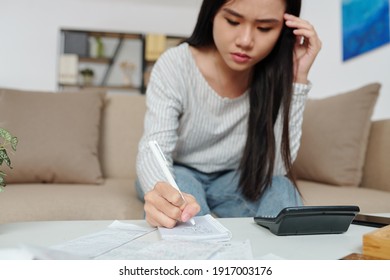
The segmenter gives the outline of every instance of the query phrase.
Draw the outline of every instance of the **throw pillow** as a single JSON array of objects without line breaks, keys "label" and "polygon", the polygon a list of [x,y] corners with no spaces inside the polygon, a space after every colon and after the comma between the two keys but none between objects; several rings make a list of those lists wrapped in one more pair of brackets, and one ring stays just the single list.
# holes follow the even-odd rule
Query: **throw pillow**
[{"label": "throw pillow", "polygon": [[7,170],[6,183],[101,183],[102,175],[98,154],[100,122],[100,117],[105,95],[103,92],[90,91],[68,92],[40,92],[22,91],[7,89],[0,89],[0,125],[13,133],[19,140],[17,152],[11,156],[13,170]]},{"label": "throw pillow", "polygon": [[362,172],[367,146],[372,114],[379,92],[381,85],[377,83],[373,83],[363,87],[341,94],[322,99],[308,99],[304,113],[301,144],[296,161],[294,163],[293,168],[298,179],[304,179],[333,185],[352,186],[358,186],[362,178]]}]

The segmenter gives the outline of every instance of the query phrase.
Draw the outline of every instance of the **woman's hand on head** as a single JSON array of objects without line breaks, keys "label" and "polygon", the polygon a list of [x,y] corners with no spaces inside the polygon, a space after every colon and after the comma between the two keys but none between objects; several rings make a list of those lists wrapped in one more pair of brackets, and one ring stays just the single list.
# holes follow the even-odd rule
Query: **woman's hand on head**
[{"label": "woman's hand on head", "polygon": [[291,28],[294,29],[293,32],[296,36],[296,43],[294,49],[294,82],[307,84],[308,80],[308,74],[311,67],[315,59],[321,48],[322,43],[317,34],[314,28],[309,22],[304,20],[300,18],[289,14],[285,14],[284,18],[286,21],[286,25]]},{"label": "woman's hand on head", "polygon": [[152,190],[145,194],[145,200],[144,209],[146,214],[145,218],[148,223],[153,226],[172,228],[176,225],[177,221],[181,221],[186,222],[200,211],[200,207],[195,198],[189,194],[183,193],[185,201],[176,189],[166,182],[158,182]]}]

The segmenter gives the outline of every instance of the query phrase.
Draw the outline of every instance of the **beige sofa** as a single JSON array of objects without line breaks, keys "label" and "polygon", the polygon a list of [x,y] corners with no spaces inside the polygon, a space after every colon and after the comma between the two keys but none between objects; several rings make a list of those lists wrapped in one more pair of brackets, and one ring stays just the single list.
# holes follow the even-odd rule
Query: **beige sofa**
[{"label": "beige sofa", "polygon": [[[143,219],[143,205],[138,199],[134,188],[135,172],[135,161],[138,142],[142,134],[145,109],[145,96],[137,94],[110,94],[102,98],[103,102],[96,105],[99,109],[100,114],[98,130],[99,142],[96,157],[100,166],[101,175],[95,182],[75,183],[71,180],[82,181],[78,178],[59,180],[59,175],[53,175],[53,183],[46,179],[42,182],[36,181],[35,177],[27,180],[33,182],[23,182],[25,178],[15,178],[32,175],[28,173],[12,177],[15,174],[10,174],[10,180],[4,192],[0,193],[0,223],[39,220],[80,220],[103,219]],[[305,148],[311,146],[305,119],[302,145],[297,161],[297,172],[301,179],[297,180],[306,205],[321,205],[350,204],[359,205],[362,211],[367,213],[390,212],[390,120],[376,121],[369,128],[368,143],[364,153],[361,176],[357,185],[336,185],[339,183],[326,183],[321,177],[318,182],[301,170],[306,170],[305,161],[300,155],[304,153]],[[17,152],[12,156],[14,168],[12,171],[25,168],[17,162],[31,150],[23,149],[23,143],[29,143],[29,139],[23,139],[19,137],[19,144]],[[77,169],[71,173],[86,173],[84,166],[89,164],[77,164],[77,158],[71,165]],[[4,116],[5,104],[0,105],[0,118],[2,127],[8,123]],[[0,100],[6,100],[3,94],[19,93],[2,89],[0,93]],[[40,152],[42,157],[51,155],[54,151],[53,147],[43,156],[44,150]],[[82,109],[79,114],[91,114],[92,110]],[[14,125],[16,130],[18,126],[23,127],[20,120]],[[39,158],[35,160],[38,166],[41,159],[45,165],[44,159]],[[72,142],[71,136],[61,142]],[[58,164],[55,160],[46,168]],[[44,176],[53,171],[46,169]],[[318,158],[312,158],[312,162],[321,160]],[[52,109],[51,114],[58,111],[58,109]],[[50,119],[54,117],[46,115],[45,118]],[[314,104],[308,103],[308,109]],[[67,131],[74,127],[68,126]],[[33,101],[28,101],[30,107]],[[91,166],[94,161],[90,158]],[[72,125],[78,127],[77,122]],[[47,131],[49,125],[45,125]],[[5,172],[9,171],[2,167]],[[9,115],[13,112],[7,111]],[[14,132],[16,136],[21,135]],[[37,172],[33,170],[29,173]]]},{"label": "beige sofa", "polygon": [[[145,110],[145,95],[107,95],[101,113],[101,120],[100,143],[98,149],[103,180],[99,179],[97,183],[8,183],[4,192],[0,193],[0,223],[9,222],[41,220],[82,220],[105,219],[143,219],[143,205],[138,199],[134,188],[135,172],[135,161],[138,143],[143,129],[143,117]],[[10,157],[13,162],[13,171],[17,169],[17,156],[23,152],[22,147],[23,139],[16,133],[19,138],[18,150]],[[84,172],[85,167],[79,166],[80,172]],[[8,173],[11,171],[3,167],[2,169]],[[68,142],[71,139],[63,139]]]}]

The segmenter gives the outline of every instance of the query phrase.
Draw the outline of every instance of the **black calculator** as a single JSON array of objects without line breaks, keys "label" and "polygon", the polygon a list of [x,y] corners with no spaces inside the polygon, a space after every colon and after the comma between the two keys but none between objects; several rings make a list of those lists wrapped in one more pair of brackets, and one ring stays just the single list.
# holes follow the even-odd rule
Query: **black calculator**
[{"label": "black calculator", "polygon": [[274,217],[254,217],[254,221],[259,225],[268,229],[276,235],[300,235],[323,234],[334,234],[343,233],[347,231],[351,223],[360,211],[359,207],[354,205],[344,205],[340,206],[310,206],[288,207],[282,209],[278,215]]}]

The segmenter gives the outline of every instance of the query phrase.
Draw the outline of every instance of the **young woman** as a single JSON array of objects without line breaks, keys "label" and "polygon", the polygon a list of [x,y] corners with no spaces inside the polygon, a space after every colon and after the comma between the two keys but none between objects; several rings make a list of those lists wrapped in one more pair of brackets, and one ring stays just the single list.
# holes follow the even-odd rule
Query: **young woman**
[{"label": "young woman", "polygon": [[[321,47],[321,43],[313,27],[307,22],[299,18],[301,0],[203,0],[199,15],[193,34],[183,43],[165,52],[155,64],[147,90],[147,109],[144,134],[140,142],[137,160],[137,187],[140,197],[144,201],[145,219],[153,226],[174,227],[177,221],[186,221],[195,215],[213,213],[220,217],[275,215],[284,207],[303,205],[291,174],[291,166],[299,147],[303,111],[306,98],[311,86],[308,80],[308,72]],[[167,160],[185,199],[167,181],[148,145],[149,140],[157,140]]]}]

